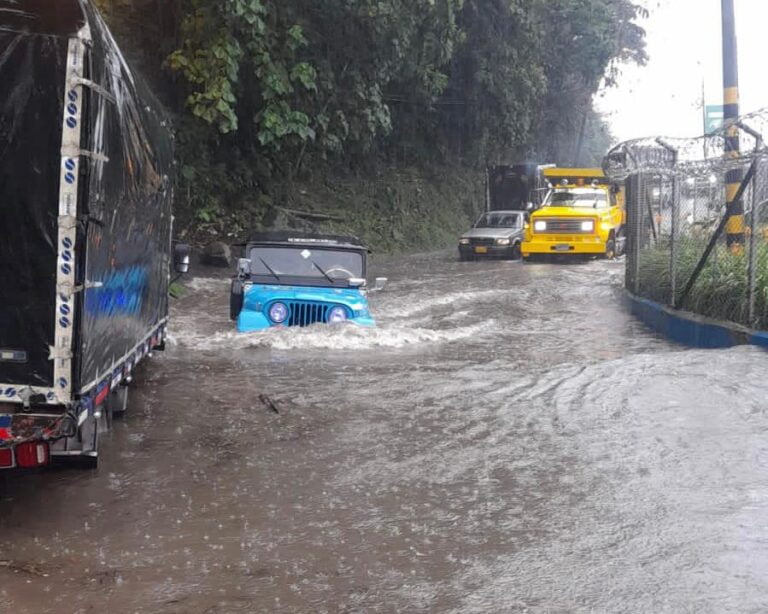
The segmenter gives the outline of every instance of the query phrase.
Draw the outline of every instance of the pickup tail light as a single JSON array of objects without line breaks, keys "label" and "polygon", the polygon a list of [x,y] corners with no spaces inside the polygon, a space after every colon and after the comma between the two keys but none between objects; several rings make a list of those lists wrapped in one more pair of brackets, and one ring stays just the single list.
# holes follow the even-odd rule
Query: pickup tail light
[{"label": "pickup tail light", "polygon": [[17,465],[22,468],[31,468],[43,466],[48,464],[50,459],[50,452],[48,443],[42,442],[32,442],[18,445],[15,450]]}]

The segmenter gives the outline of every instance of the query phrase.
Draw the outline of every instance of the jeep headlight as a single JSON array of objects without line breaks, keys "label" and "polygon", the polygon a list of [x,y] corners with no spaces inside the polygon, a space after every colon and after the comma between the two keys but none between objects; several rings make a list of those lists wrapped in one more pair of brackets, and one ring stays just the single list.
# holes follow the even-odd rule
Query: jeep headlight
[{"label": "jeep headlight", "polygon": [[280,302],[276,302],[271,305],[268,311],[268,314],[270,318],[274,323],[279,324],[283,323],[287,319],[289,312],[288,308],[285,304]]},{"label": "jeep headlight", "polygon": [[534,231],[538,232],[542,232],[547,230],[547,225],[546,221],[542,220],[536,220],[534,223]]},{"label": "jeep headlight", "polygon": [[468,245],[470,244],[470,240],[467,238],[460,238],[459,240],[459,244],[462,245]]},{"label": "jeep headlight", "polygon": [[338,305],[331,308],[328,314],[328,323],[337,323],[342,322],[347,320],[348,318],[347,310],[343,307]]},{"label": "jeep headlight", "polygon": [[495,244],[499,246],[507,246],[511,243],[509,238],[498,238],[495,240]]},{"label": "jeep headlight", "polygon": [[581,231],[584,232],[593,232],[594,230],[595,225],[593,220],[587,220],[581,222]]}]

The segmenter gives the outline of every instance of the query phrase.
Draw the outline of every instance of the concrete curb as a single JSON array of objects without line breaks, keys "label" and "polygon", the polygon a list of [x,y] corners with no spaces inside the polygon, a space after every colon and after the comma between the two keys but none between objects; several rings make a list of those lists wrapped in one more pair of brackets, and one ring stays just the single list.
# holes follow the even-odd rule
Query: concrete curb
[{"label": "concrete curb", "polygon": [[631,313],[651,328],[670,339],[687,346],[710,349],[732,347],[737,345],[752,344],[768,349],[768,332],[752,330],[736,324],[707,318],[693,313],[674,309],[646,299],[638,297],[627,291],[626,295]]}]

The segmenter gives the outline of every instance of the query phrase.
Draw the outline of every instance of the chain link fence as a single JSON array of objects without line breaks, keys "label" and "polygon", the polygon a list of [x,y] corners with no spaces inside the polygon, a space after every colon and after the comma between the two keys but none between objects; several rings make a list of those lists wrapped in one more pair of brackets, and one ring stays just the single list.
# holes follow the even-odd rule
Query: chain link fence
[{"label": "chain link fence", "polygon": [[[627,196],[627,263],[626,286],[632,294],[675,308],[761,330],[768,330],[768,154],[763,137],[768,135],[768,109],[729,123],[716,133],[694,139],[669,139],[653,138],[630,141],[618,145],[607,154],[603,163],[604,170],[612,180],[624,182]],[[726,136],[739,135],[740,153],[726,152]],[[731,184],[731,205],[727,204],[727,184]]]}]

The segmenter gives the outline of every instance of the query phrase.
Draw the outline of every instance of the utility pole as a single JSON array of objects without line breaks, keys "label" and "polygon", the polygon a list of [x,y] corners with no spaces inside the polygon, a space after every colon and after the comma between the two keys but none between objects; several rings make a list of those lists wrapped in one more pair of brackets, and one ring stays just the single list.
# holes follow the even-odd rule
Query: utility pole
[{"label": "utility pole", "polygon": [[[723,76],[723,97],[724,123],[737,119],[739,115],[738,65],[734,7],[733,0],[721,0],[722,16]],[[728,247],[737,252],[743,249],[745,233],[743,200],[735,198],[744,176],[742,168],[727,171],[725,179],[726,187],[726,205],[730,212],[726,228],[726,239]],[[725,157],[730,160],[740,156],[739,129],[735,124],[727,128],[725,139]]]}]

